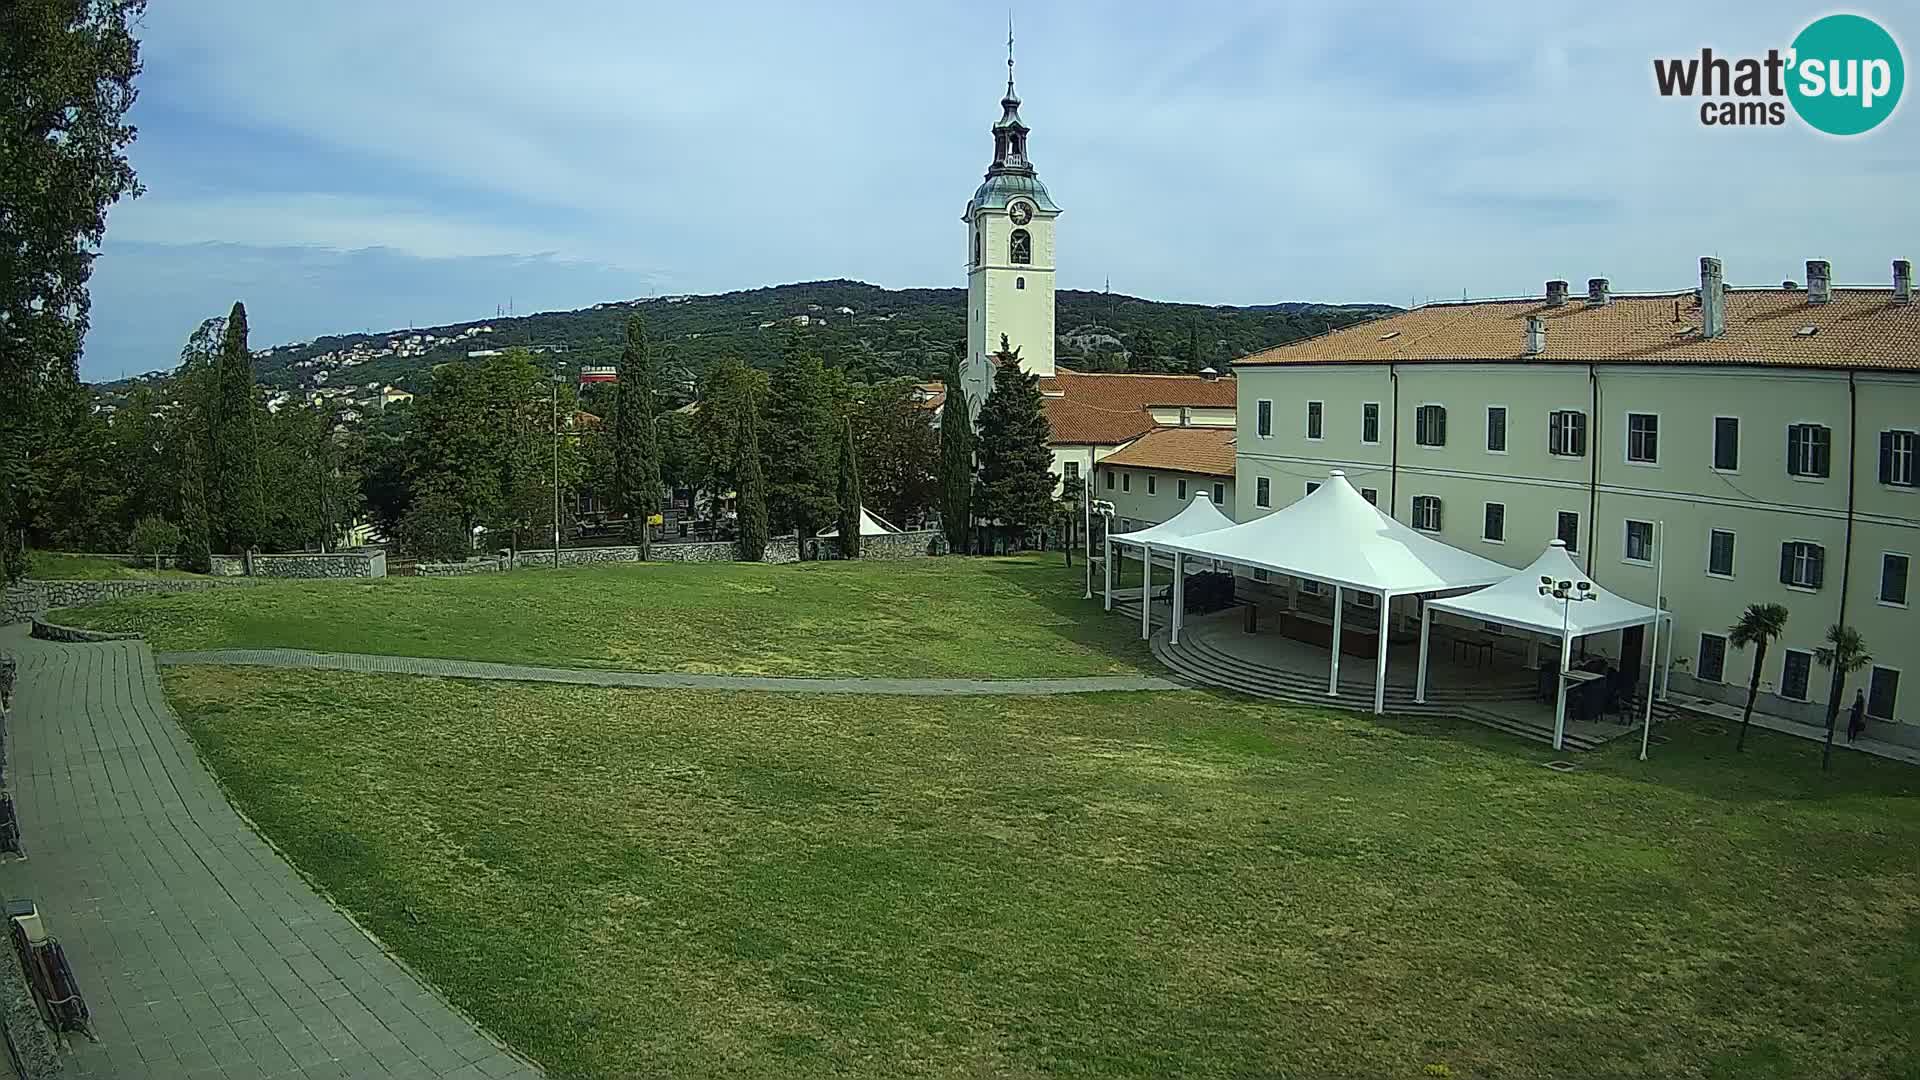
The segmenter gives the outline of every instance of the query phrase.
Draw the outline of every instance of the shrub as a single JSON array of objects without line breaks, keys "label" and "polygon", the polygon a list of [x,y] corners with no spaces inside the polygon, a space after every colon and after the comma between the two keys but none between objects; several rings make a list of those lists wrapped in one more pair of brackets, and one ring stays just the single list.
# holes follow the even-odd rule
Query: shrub
[{"label": "shrub", "polygon": [[156,571],[161,568],[161,555],[175,551],[181,546],[182,532],[176,525],[156,516],[142,517],[135,525],[132,538],[133,547],[136,554],[153,559]]},{"label": "shrub", "polygon": [[463,561],[471,554],[472,542],[457,502],[451,494],[442,489],[434,488],[428,490],[415,499],[401,519],[398,539],[403,549],[420,559],[430,561]]}]

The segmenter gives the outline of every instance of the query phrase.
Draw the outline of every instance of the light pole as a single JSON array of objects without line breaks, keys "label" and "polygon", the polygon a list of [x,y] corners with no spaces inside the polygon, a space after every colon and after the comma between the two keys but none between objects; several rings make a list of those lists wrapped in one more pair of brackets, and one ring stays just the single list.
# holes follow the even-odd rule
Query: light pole
[{"label": "light pole", "polygon": [[[1111,532],[1111,518],[1115,511],[1114,503],[1106,500],[1090,500],[1087,508],[1090,517],[1097,514],[1103,522],[1103,594],[1105,607],[1111,608],[1112,557]],[[1088,591],[1085,599],[1092,599],[1091,532],[1089,523],[1087,564],[1088,576]]]},{"label": "light pole", "polygon": [[558,410],[558,387],[564,378],[562,370],[567,364],[556,360],[551,377],[553,436],[552,444],[553,494],[553,566],[557,571],[561,564],[560,488],[559,473],[559,454],[560,436]]},{"label": "light pole", "polygon": [[1555,750],[1563,749],[1568,675],[1570,668],[1571,647],[1570,632],[1570,611],[1573,603],[1598,600],[1591,582],[1582,580],[1557,580],[1543,575],[1540,579],[1539,595],[1551,597],[1563,603],[1563,628],[1553,744]]}]

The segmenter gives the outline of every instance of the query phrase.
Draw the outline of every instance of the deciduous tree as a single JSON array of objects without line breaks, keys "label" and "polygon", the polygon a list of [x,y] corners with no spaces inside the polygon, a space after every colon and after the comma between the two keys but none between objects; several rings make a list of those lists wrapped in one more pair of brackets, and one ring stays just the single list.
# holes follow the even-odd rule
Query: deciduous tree
[{"label": "deciduous tree", "polygon": [[737,417],[739,428],[734,439],[739,456],[739,473],[737,481],[738,550],[741,561],[756,562],[763,560],[769,537],[766,497],[766,484],[762,470],[758,434],[758,423],[754,403],[749,395]]},{"label": "deciduous tree", "polygon": [[902,526],[924,514],[938,500],[939,434],[911,379],[893,379],[866,387],[850,407],[865,505],[875,508],[896,525]]}]

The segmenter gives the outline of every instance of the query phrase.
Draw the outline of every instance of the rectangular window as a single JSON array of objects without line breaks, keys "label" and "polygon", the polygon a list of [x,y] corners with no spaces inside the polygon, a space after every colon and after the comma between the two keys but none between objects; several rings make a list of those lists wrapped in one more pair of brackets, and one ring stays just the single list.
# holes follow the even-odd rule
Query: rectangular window
[{"label": "rectangular window", "polygon": [[1739,419],[1734,417],[1715,417],[1712,456],[1712,469],[1729,472],[1737,471],[1739,462]]},{"label": "rectangular window", "polygon": [[1370,609],[1376,607],[1378,598],[1375,594],[1366,592],[1359,592],[1355,594],[1354,602],[1358,607]]},{"label": "rectangular window", "polygon": [[1271,506],[1270,495],[1270,480],[1264,476],[1256,479],[1256,506],[1264,508]]},{"label": "rectangular window", "polygon": [[1319,440],[1323,438],[1324,418],[1324,403],[1319,401],[1309,401],[1307,405],[1306,437],[1310,440]]},{"label": "rectangular window", "polygon": [[1489,502],[1484,505],[1483,539],[1491,541],[1504,542],[1504,520],[1505,508],[1504,504]]},{"label": "rectangular window", "polygon": [[1077,462],[1073,461],[1068,461],[1064,463],[1064,480],[1071,481],[1077,479],[1079,475],[1079,466]]},{"label": "rectangular window", "polygon": [[1115,475],[1113,470],[1109,469],[1104,472],[1105,484],[1106,490],[1113,490],[1115,486]]},{"label": "rectangular window", "polygon": [[1121,475],[1121,489],[1123,492],[1130,491],[1131,478],[1131,474],[1123,472]]},{"label": "rectangular window", "polygon": [[1306,595],[1317,596],[1321,594],[1321,586],[1318,581],[1306,579],[1298,579],[1298,588],[1300,592]]},{"label": "rectangular window", "polygon": [[1212,489],[1213,501],[1216,506],[1224,505],[1224,483],[1215,483]]},{"label": "rectangular window", "polygon": [[1380,440],[1379,430],[1380,418],[1380,403],[1369,402],[1362,405],[1362,417],[1361,442],[1365,444],[1378,444]]},{"label": "rectangular window", "polygon": [[1361,494],[1364,500],[1377,507],[1378,495],[1377,489],[1371,488],[1361,488]]},{"label": "rectangular window", "polygon": [[1187,481],[1183,478],[1179,478],[1177,482],[1176,498],[1184,502],[1187,496]]},{"label": "rectangular window", "polygon": [[1562,511],[1557,514],[1556,535],[1563,543],[1568,552],[1577,552],[1579,545],[1579,516],[1577,512],[1568,512]]},{"label": "rectangular window", "polygon": [[1432,532],[1440,532],[1442,525],[1442,515],[1441,500],[1437,497],[1423,495],[1414,497],[1412,501],[1412,526],[1416,529]]},{"label": "rectangular window", "polygon": [[1625,524],[1625,535],[1623,556],[1626,561],[1648,563],[1652,562],[1653,524],[1647,521],[1627,520]]},{"label": "rectangular window", "polygon": [[1699,652],[1696,665],[1696,677],[1703,681],[1717,683],[1724,682],[1724,669],[1727,641],[1724,636],[1704,632],[1700,638]]},{"label": "rectangular window", "polygon": [[1506,453],[1507,408],[1503,406],[1489,406],[1487,410],[1486,427],[1486,448],[1489,452]]},{"label": "rectangular window", "polygon": [[1824,548],[1820,545],[1807,542],[1790,541],[1782,544],[1781,555],[1781,584],[1816,590],[1822,587],[1824,575]]},{"label": "rectangular window", "polygon": [[1145,476],[1146,482],[1146,493],[1153,496],[1156,492],[1156,476],[1150,473]]},{"label": "rectangular window", "polygon": [[1446,411],[1443,405],[1421,405],[1416,411],[1416,444],[1424,446],[1444,446],[1446,441]]},{"label": "rectangular window", "polygon": [[1549,413],[1549,451],[1552,455],[1578,457],[1586,454],[1586,416],[1581,411],[1563,410]]},{"label": "rectangular window", "polygon": [[1655,414],[1629,413],[1627,419],[1626,460],[1634,463],[1653,464],[1658,463],[1658,418]]},{"label": "rectangular window", "polygon": [[1256,567],[1251,572],[1253,580],[1260,582],[1268,582],[1270,575],[1266,569]]},{"label": "rectangular window", "polygon": [[1920,486],[1920,432],[1901,430],[1881,432],[1879,474],[1881,484],[1909,487]]},{"label": "rectangular window", "polygon": [[1788,649],[1784,654],[1783,668],[1779,694],[1783,698],[1803,702],[1808,700],[1811,669],[1813,655],[1808,651]]},{"label": "rectangular window", "polygon": [[1830,475],[1831,431],[1826,426],[1812,424],[1795,424],[1788,427],[1787,468],[1789,475],[1824,478]]},{"label": "rectangular window", "polygon": [[1257,402],[1256,408],[1257,412],[1256,429],[1258,437],[1265,438],[1272,436],[1272,401],[1263,399]]},{"label": "rectangular window", "polygon": [[1305,494],[1310,496],[1321,487],[1321,483],[1309,481],[1305,483]]},{"label": "rectangular window", "polygon": [[1899,672],[1890,668],[1874,667],[1871,672],[1867,697],[1866,711],[1867,715],[1884,720],[1894,720],[1899,676]]},{"label": "rectangular window", "polygon": [[1910,559],[1905,554],[1885,553],[1883,557],[1878,601],[1885,604],[1905,606],[1907,602]]},{"label": "rectangular window", "polygon": [[1708,573],[1715,576],[1730,577],[1734,575],[1734,561],[1735,533],[1726,530],[1714,529],[1710,533]]}]

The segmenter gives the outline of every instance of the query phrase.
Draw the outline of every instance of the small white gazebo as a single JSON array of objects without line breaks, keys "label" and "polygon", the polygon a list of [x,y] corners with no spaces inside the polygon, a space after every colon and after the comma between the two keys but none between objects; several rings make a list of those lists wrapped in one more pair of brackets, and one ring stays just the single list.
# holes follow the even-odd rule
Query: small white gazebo
[{"label": "small white gazebo", "polygon": [[[1653,624],[1664,619],[1671,627],[1671,615],[1604,590],[1573,562],[1561,540],[1555,539],[1533,563],[1500,582],[1474,592],[1427,602],[1422,612],[1416,701],[1425,701],[1431,616],[1436,611],[1562,638],[1553,744],[1557,750],[1563,745],[1572,642],[1575,638]],[[1658,657],[1652,657],[1647,668],[1651,692]],[[1555,588],[1582,599],[1565,601],[1550,594]]]},{"label": "small white gazebo", "polygon": [[1352,487],[1341,470],[1333,470],[1321,486],[1291,505],[1246,523],[1162,542],[1159,546],[1175,552],[1174,607],[1169,639],[1177,645],[1182,619],[1183,558],[1198,557],[1321,582],[1334,588],[1329,694],[1337,694],[1344,596],[1348,590],[1369,593],[1379,597],[1379,637],[1373,711],[1384,712],[1389,605],[1394,596],[1429,594],[1475,588],[1506,579],[1513,569],[1445,544],[1383,513]]},{"label": "small white gazebo", "polygon": [[[862,506],[860,510],[859,536],[879,536],[897,533],[901,531],[878,517]],[[837,525],[817,534],[818,538],[838,538],[839,532]]]},{"label": "small white gazebo", "polygon": [[1140,547],[1143,565],[1141,630],[1143,639],[1150,635],[1153,550],[1155,545],[1233,526],[1235,522],[1215,506],[1207,493],[1197,491],[1186,507],[1172,518],[1148,528],[1120,534],[1108,534],[1105,541],[1104,608],[1111,611],[1113,598],[1113,546],[1117,544]]}]

